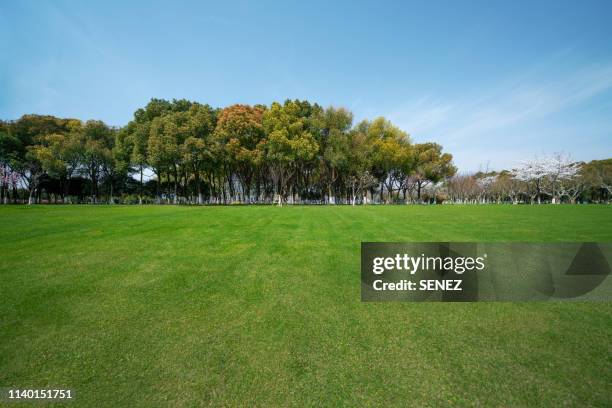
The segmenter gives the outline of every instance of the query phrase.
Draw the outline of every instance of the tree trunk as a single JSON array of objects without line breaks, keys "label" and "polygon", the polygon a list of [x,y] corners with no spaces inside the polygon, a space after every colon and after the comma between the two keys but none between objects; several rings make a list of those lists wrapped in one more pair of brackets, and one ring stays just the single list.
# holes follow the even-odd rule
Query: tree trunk
[{"label": "tree trunk", "polygon": [[176,204],[178,203],[178,170],[175,164],[174,169],[174,194],[173,203]]},{"label": "tree trunk", "polygon": [[91,176],[92,182],[92,193],[91,191],[92,204],[95,204],[97,199],[97,180],[96,176],[92,170]]},{"label": "tree trunk", "polygon": [[28,201],[28,205],[30,205],[34,204],[35,200],[34,196],[35,192],[35,187],[31,188],[30,188]]},{"label": "tree trunk", "polygon": [[[141,164],[140,169],[140,175],[139,194],[139,205],[142,205],[142,200],[143,182],[143,167]],[[158,181],[159,183],[159,180]]]},{"label": "tree trunk", "polygon": [[199,172],[195,172],[194,175],[196,185],[197,203],[198,205],[202,205],[203,203],[203,198],[201,190],[201,183],[200,179]]},{"label": "tree trunk", "polygon": [[183,181],[184,185],[183,190],[183,196],[187,198],[185,199],[189,199],[190,197],[188,190],[187,171],[183,171]]}]

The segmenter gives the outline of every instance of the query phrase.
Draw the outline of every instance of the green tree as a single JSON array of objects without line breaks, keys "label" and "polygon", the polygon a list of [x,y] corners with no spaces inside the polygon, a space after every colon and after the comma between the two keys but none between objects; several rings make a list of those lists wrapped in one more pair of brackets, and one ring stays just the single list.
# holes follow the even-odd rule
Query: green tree
[{"label": "green tree", "polygon": [[414,159],[414,173],[412,179],[413,185],[416,190],[417,196],[417,201],[421,202],[421,195],[423,187],[430,183],[437,183],[446,178],[453,176],[456,172],[456,168],[452,163],[452,155],[447,153],[442,153],[442,146],[436,143],[424,143],[414,145],[413,149]]},{"label": "green tree", "polygon": [[112,152],[114,141],[114,136],[112,131],[104,122],[97,120],[89,120],[84,125],[80,134],[80,154],[81,158],[80,160],[85,172],[91,183],[91,197],[92,203],[97,203],[99,195],[99,185],[102,172],[112,159]]},{"label": "green tree", "polygon": [[581,171],[582,176],[590,187],[600,192],[602,197],[607,197],[608,201],[612,196],[612,159],[607,159],[603,160],[594,160],[583,165]]},{"label": "green tree", "polygon": [[372,153],[373,147],[364,132],[354,131],[350,131],[349,136],[347,159],[348,165],[346,169],[347,175],[347,180],[349,185],[352,205],[356,205],[357,196],[361,196],[361,202],[365,204],[367,201],[366,191],[376,186],[377,181],[371,172],[373,166],[372,157]]},{"label": "green tree", "polygon": [[82,145],[79,137],[82,131],[82,125],[80,121],[75,120],[67,124],[70,130],[65,133],[55,133],[47,135],[43,135],[38,138],[38,143],[30,148],[30,152],[41,165],[42,170],[47,174],[58,179],[60,183],[61,194],[63,202],[69,201],[70,182],[79,167],[82,156]]},{"label": "green tree", "polygon": [[9,126],[10,133],[17,141],[16,150],[13,152],[14,156],[13,161],[16,171],[18,171],[27,184],[29,192],[28,203],[32,204],[36,202],[39,191],[39,184],[41,177],[44,173],[42,165],[37,156],[34,146],[44,143],[42,139],[47,135],[54,134],[62,134],[69,131],[69,126],[70,120],[57,118],[49,115],[24,115]]},{"label": "green tree", "polygon": [[9,124],[3,121],[0,121],[0,202],[4,203],[8,203],[11,184],[13,185],[13,200],[16,201],[16,191],[15,169],[18,168],[19,159],[22,148],[21,142],[16,137],[10,133],[10,128]]},{"label": "green tree", "polygon": [[[143,182],[144,172],[149,166],[149,139],[151,128],[151,122],[155,119],[172,111],[172,103],[166,100],[152,98],[145,107],[137,110],[134,114],[134,119],[124,128],[127,135],[123,140],[125,143],[125,148],[131,147],[130,157],[131,167],[135,168],[139,176],[139,204],[143,203]],[[159,177],[158,179],[158,196],[159,194]]]},{"label": "green tree", "polygon": [[384,118],[380,117],[372,121],[363,121],[357,126],[357,131],[365,134],[367,141],[372,147],[372,173],[379,180],[380,186],[380,200],[384,203],[384,189],[387,188],[387,202],[391,201],[393,192],[397,183],[396,179],[397,175],[395,171],[401,167],[404,163],[406,153],[410,147],[410,140],[408,134],[400,129]]},{"label": "green tree", "polygon": [[178,197],[178,171],[175,165],[180,157],[179,142],[179,128],[171,116],[167,115],[154,118],[151,125],[147,148],[148,152],[148,163],[157,177],[157,198],[159,201],[160,187],[163,171],[170,177],[170,173],[174,175],[174,201],[176,204]]},{"label": "green tree", "polygon": [[309,111],[307,106],[299,101],[288,101],[281,105],[275,102],[264,114],[263,122],[267,137],[265,156],[271,172],[278,205],[282,204],[292,192],[289,188],[291,179],[303,163],[313,159],[318,151],[319,147],[307,124]]},{"label": "green tree", "polygon": [[333,186],[343,171],[345,171],[349,163],[350,133],[353,117],[352,113],[343,108],[338,108],[328,107],[327,109],[315,111],[313,123],[318,135],[316,139],[320,147],[320,153],[319,155],[321,175],[325,182],[327,193],[327,202],[331,204],[335,204],[336,200]]}]

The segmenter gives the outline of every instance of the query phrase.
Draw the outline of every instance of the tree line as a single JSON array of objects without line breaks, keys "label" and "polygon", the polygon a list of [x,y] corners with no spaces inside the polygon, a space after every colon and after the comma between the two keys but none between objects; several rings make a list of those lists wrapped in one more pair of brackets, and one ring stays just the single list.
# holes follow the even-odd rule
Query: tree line
[{"label": "tree line", "polygon": [[426,194],[436,196],[438,201],[447,201],[455,203],[510,203],[514,204],[523,203],[531,204],[550,203],[554,204],[565,203],[609,203],[612,198],[612,159],[574,162],[568,154],[557,153],[553,155],[537,157],[523,162],[514,169],[495,172],[483,171],[472,174],[455,175],[442,185],[437,186]]},{"label": "tree line", "polygon": [[152,99],[145,107],[137,110],[132,120],[124,127],[111,127],[98,120],[81,121],[45,115],[25,115],[15,121],[0,121],[0,203],[7,203],[176,203],[197,204],[268,203],[339,204],[393,203],[543,203],[610,202],[612,183],[612,159],[587,162],[573,162],[569,155],[557,154],[528,160],[513,169],[496,172],[483,171],[472,174],[458,174],[450,155],[438,143],[412,143],[408,135],[383,117],[353,124],[353,114],[344,108],[324,107],[307,101],[291,100],[269,105],[234,105],[221,109],[185,100]]},{"label": "tree line", "polygon": [[98,120],[65,119],[47,115],[25,115],[15,121],[0,121],[0,202],[112,203],[164,203],[209,204],[258,203],[353,204],[422,201],[425,188],[447,180],[456,173],[451,154],[443,152],[442,146],[436,143],[412,143],[409,135],[384,118],[362,121],[354,125],[352,113],[344,108],[324,107],[307,101],[291,100],[269,105],[234,105],[220,109],[187,100],[152,99],[145,107],[137,110],[132,120],[124,127],[112,127]]}]

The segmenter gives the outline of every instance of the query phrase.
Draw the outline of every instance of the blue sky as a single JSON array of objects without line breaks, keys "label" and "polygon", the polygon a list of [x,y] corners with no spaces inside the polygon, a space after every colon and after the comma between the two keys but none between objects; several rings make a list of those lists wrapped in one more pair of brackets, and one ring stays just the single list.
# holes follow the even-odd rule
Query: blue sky
[{"label": "blue sky", "polygon": [[455,156],[455,161],[462,171],[511,167],[525,157],[563,151],[580,160],[612,157],[612,1],[547,1],[351,2],[281,1],[277,2],[131,1],[4,1],[0,3],[0,119],[15,119],[26,113],[44,113],[83,119],[101,119],[114,126],[128,123],[135,109],[146,104],[150,98],[185,98],[220,106],[236,103],[265,103],[297,97],[353,110],[356,120],[384,115],[411,134],[413,141],[438,141]]}]

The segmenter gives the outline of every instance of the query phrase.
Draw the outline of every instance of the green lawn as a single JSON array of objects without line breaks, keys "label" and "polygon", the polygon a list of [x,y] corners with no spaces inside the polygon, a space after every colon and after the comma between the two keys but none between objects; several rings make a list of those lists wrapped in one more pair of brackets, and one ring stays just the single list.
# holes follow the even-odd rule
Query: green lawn
[{"label": "green lawn", "polygon": [[612,206],[431,206],[305,207],[168,207],[57,206],[15,207],[0,206],[0,387],[65,387],[75,389],[76,399],[70,406],[101,407],[242,405],[271,406],[481,405],[486,406],[612,406],[612,303],[360,303],[360,241],[612,241]]}]

